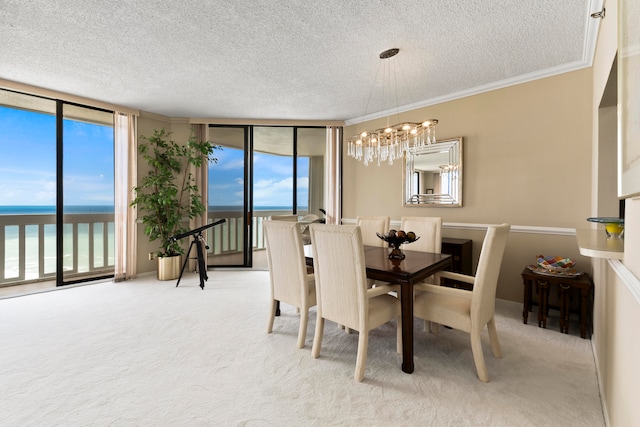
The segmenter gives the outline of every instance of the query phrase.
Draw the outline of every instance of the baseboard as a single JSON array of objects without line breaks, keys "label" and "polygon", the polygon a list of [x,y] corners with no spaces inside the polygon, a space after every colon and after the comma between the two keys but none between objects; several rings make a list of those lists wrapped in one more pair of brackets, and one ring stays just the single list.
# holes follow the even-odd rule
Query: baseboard
[{"label": "baseboard", "polygon": [[591,342],[592,352],[594,360],[596,371],[597,382],[598,382],[599,395],[603,412],[603,416],[605,421],[605,426],[610,427],[607,405],[606,404],[606,399],[604,398],[604,394],[603,383],[599,368],[600,365],[598,360],[598,356],[596,351],[595,344],[593,337],[592,336]]}]

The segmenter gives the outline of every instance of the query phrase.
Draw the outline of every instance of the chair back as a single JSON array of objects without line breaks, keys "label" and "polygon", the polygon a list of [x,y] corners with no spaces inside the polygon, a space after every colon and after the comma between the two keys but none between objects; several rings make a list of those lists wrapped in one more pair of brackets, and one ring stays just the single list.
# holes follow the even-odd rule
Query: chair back
[{"label": "chair back", "polygon": [[442,238],[441,234],[442,224],[442,217],[402,217],[401,222],[401,229],[407,232],[412,231],[420,238],[416,241],[404,247],[406,250],[437,253],[441,253]]},{"label": "chair back", "polygon": [[318,316],[359,331],[365,323],[365,316],[368,312],[368,301],[365,297],[367,285],[364,252],[360,227],[351,225],[335,225],[311,224],[310,227],[313,250],[318,312]]},{"label": "chair back", "polygon": [[498,278],[510,228],[510,224],[500,224],[502,225],[489,226],[482,246],[475,277],[471,306],[471,314],[472,322],[479,322],[480,325],[484,325],[493,317],[495,308],[495,298]]},{"label": "chair back", "polygon": [[272,293],[274,299],[299,307],[307,306],[308,291],[307,272],[300,229],[297,222],[268,220],[263,222],[263,226]]},{"label": "chair back", "polygon": [[390,222],[390,216],[370,216],[364,217],[358,216],[355,224],[361,228],[362,240],[364,245],[383,247],[387,246],[387,243],[383,240],[377,237],[376,233],[383,234],[389,232]]}]

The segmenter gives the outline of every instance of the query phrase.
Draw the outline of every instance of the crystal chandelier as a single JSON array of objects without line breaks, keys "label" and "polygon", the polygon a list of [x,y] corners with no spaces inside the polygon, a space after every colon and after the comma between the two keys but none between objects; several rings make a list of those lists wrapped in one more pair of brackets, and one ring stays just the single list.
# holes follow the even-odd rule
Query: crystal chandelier
[{"label": "crystal chandelier", "polygon": [[[363,162],[365,166],[376,161],[378,166],[383,162],[393,165],[394,160],[402,158],[406,152],[414,151],[436,142],[435,135],[435,130],[438,120],[434,119],[428,119],[420,123],[404,122],[378,129],[364,131],[348,139],[347,155]],[[394,47],[379,54],[380,59],[384,60],[394,57],[400,50]]]}]

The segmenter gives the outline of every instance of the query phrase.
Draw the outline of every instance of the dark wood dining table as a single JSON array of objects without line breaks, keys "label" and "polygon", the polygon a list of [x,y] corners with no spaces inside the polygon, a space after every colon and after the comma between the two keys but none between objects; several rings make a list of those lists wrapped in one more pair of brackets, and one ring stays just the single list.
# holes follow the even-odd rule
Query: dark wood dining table
[{"label": "dark wood dining table", "polygon": [[[367,278],[383,282],[400,285],[400,290],[402,337],[403,354],[402,371],[406,373],[414,372],[413,349],[413,285],[419,283],[436,272],[444,270],[451,266],[452,260],[450,255],[403,250],[405,258],[401,260],[388,258],[390,249],[384,247],[364,246],[365,261]],[[309,265],[313,262],[311,245],[305,245],[305,256]]]}]

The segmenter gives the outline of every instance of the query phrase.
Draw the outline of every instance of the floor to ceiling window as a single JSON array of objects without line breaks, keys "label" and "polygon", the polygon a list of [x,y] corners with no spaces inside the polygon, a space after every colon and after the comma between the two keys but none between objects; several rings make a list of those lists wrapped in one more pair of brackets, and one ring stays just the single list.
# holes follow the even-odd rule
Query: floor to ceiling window
[{"label": "floor to ceiling window", "polygon": [[0,89],[0,196],[0,286],[50,280],[55,280],[57,285],[112,275],[114,260],[114,192],[113,113],[45,98]]},{"label": "floor to ceiling window", "polygon": [[62,269],[64,282],[107,274],[113,274],[114,256],[114,150],[113,113],[75,105],[63,104],[62,166],[61,183],[63,214],[63,227],[64,231]]},{"label": "floor to ceiling window", "polygon": [[273,215],[295,214],[301,217],[310,212],[322,216],[321,210],[324,206],[324,177],[326,141],[326,129],[321,127],[257,126],[215,126],[209,128],[209,139],[214,143],[222,146],[222,150],[216,152],[218,162],[209,166],[209,215],[211,221],[224,218],[228,221],[212,233],[208,263],[213,266],[252,266],[254,251],[264,251],[264,240],[262,234],[262,221]]}]

